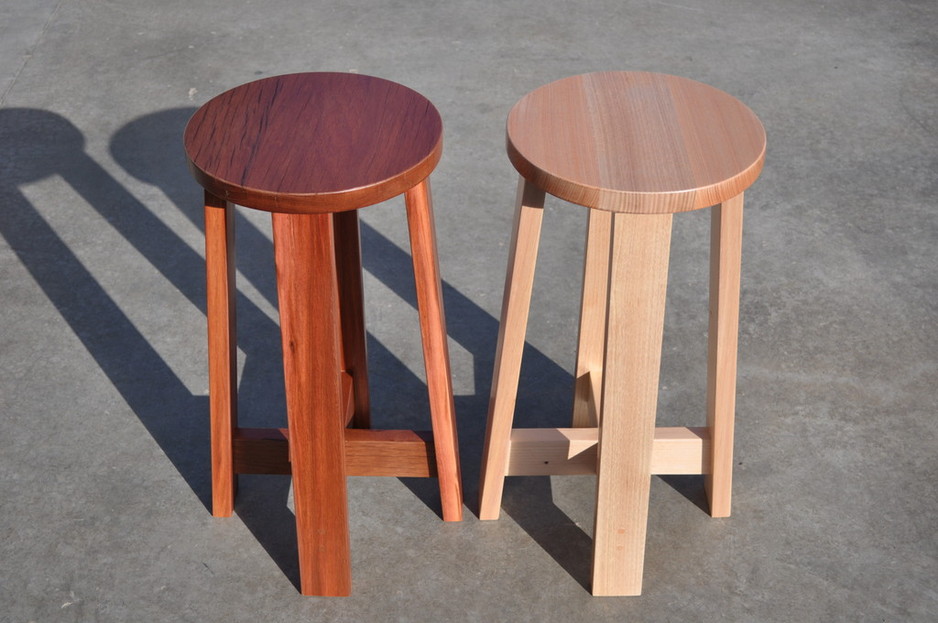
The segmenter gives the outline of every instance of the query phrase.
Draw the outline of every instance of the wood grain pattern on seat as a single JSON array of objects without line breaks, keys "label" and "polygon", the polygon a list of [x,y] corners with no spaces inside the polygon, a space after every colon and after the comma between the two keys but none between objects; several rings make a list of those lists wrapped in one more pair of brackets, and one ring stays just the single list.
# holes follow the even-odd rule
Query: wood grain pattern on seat
[{"label": "wood grain pattern on seat", "polygon": [[764,161],[766,139],[762,124],[749,108],[723,91],[686,78],[643,72],[603,72],[570,77],[542,86],[523,97],[510,111],[507,126],[507,147],[510,160],[522,176],[552,195],[584,206],[617,212],[642,213],[673,213],[708,207],[738,195],[758,177]]},{"label": "wood grain pattern on seat", "polygon": [[304,73],[271,77],[237,87],[210,100],[193,115],[183,134],[190,169],[200,185],[217,196],[237,204],[274,212],[332,212],[360,208],[400,195],[428,177],[440,159],[442,148],[442,122],[438,111],[425,97],[407,87],[375,77],[341,73]]}]

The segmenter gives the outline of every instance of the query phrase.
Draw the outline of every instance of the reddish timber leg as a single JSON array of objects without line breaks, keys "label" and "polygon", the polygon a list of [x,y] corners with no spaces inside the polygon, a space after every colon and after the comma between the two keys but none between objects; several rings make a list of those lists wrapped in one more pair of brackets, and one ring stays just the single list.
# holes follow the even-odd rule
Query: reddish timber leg
[{"label": "reddish timber leg", "polygon": [[272,214],[283,350],[285,383],[301,583],[303,595],[347,596],[351,589],[350,549],[346,492],[344,420],[341,416],[341,382],[337,283],[331,214]]},{"label": "reddish timber leg", "polygon": [[444,312],[429,181],[425,180],[405,193],[405,201],[409,228],[430,407],[443,516],[444,521],[462,521],[462,489],[454,405]]},{"label": "reddish timber leg", "polygon": [[236,292],[234,250],[234,208],[225,201],[205,191],[205,218],[209,386],[212,481],[212,515],[218,517],[227,517],[232,515],[237,482],[233,462],[233,433],[237,425],[237,387],[235,299]]},{"label": "reddish timber leg", "polygon": [[359,222],[357,209],[333,214],[336,262],[340,310],[343,369],[351,375],[353,384],[354,408],[351,424],[352,428],[370,428],[370,409],[362,276]]}]

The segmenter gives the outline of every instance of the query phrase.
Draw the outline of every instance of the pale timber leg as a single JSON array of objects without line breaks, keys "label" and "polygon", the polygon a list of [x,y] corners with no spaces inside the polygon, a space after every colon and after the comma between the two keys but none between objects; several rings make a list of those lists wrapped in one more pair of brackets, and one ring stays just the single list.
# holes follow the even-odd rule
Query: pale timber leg
[{"label": "pale timber leg", "polygon": [[738,327],[743,207],[743,193],[736,197],[712,208],[710,280],[710,306],[708,348],[708,384],[707,421],[712,445],[710,473],[704,478],[712,517],[728,517],[731,511],[731,501]]},{"label": "pale timber leg", "polygon": [[235,301],[236,291],[234,247],[234,208],[221,199],[205,191],[205,220],[209,387],[212,482],[212,514],[217,517],[227,517],[232,514],[237,482],[233,461],[233,434],[237,424],[237,405],[236,324]]},{"label": "pale timber leg", "polygon": [[493,520],[499,517],[504,480],[508,464],[509,444],[518,385],[543,212],[545,192],[522,178],[519,181],[514,221],[502,307],[482,462],[480,490],[480,520]]},{"label": "pale timber leg", "polygon": [[666,292],[671,224],[671,215],[615,214],[613,220],[612,253],[610,261],[608,310],[597,471],[597,491],[592,588],[593,595],[637,595],[641,592],[651,468]]},{"label": "pale timber leg", "polygon": [[588,213],[588,224],[585,251],[577,357],[572,427],[598,427],[599,393],[603,371],[603,352],[605,340],[607,289],[612,212],[590,209]]},{"label": "pale timber leg", "polygon": [[359,220],[357,210],[343,212],[334,213],[333,218],[339,300],[342,342],[342,368],[352,376],[354,403],[354,411],[351,422],[352,428],[370,428],[370,409],[362,277]]},{"label": "pale timber leg", "polygon": [[443,517],[444,521],[460,521],[462,517],[462,489],[454,404],[444,311],[433,214],[428,179],[404,193],[410,237],[423,348]]},{"label": "pale timber leg", "polygon": [[301,585],[303,595],[346,596],[351,590],[350,548],[346,491],[344,420],[341,409],[342,401],[336,267],[331,214],[290,214],[274,213],[272,217],[283,352],[285,383]]}]

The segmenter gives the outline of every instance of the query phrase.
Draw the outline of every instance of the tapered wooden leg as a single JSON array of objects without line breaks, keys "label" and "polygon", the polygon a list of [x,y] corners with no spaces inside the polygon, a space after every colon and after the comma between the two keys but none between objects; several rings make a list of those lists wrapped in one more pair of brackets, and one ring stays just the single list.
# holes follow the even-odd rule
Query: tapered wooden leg
[{"label": "tapered wooden leg", "polygon": [[354,413],[350,424],[354,428],[368,428],[370,424],[370,409],[362,276],[359,222],[357,210],[334,213],[334,230],[342,341],[342,368],[351,375],[353,383]]},{"label": "tapered wooden leg", "polygon": [[605,341],[606,312],[612,213],[604,210],[589,210],[582,291],[572,427],[594,427],[598,425],[599,393],[603,371],[603,353]]},{"label": "tapered wooden leg", "polygon": [[444,521],[462,521],[462,487],[459,460],[455,412],[442,293],[429,182],[425,180],[405,193],[405,200],[411,245],[424,356],[443,517]]},{"label": "tapered wooden leg", "polygon": [[499,517],[504,480],[508,465],[509,443],[516,399],[542,219],[545,192],[522,178],[519,181],[511,244],[509,254],[491,391],[481,471],[480,496],[480,520],[493,520]]},{"label": "tapered wooden leg", "polygon": [[603,385],[597,471],[597,491],[592,588],[593,595],[637,595],[641,592],[651,468],[666,292],[671,224],[671,215],[614,214]]},{"label": "tapered wooden leg", "polygon": [[730,515],[731,504],[738,326],[743,209],[743,194],[712,208],[711,238],[710,305],[708,348],[708,390],[707,417],[712,446],[710,473],[704,478],[712,517],[726,517]]},{"label": "tapered wooden leg", "polygon": [[237,482],[233,462],[233,434],[237,424],[237,383],[236,346],[234,209],[223,200],[205,191],[205,218],[209,387],[212,482],[212,514],[218,518],[232,515]]},{"label": "tapered wooden leg", "polygon": [[350,549],[346,492],[344,421],[340,414],[341,399],[339,325],[335,257],[331,214],[276,214],[272,215],[284,365],[284,372],[302,594],[306,595],[347,596],[351,589]]}]

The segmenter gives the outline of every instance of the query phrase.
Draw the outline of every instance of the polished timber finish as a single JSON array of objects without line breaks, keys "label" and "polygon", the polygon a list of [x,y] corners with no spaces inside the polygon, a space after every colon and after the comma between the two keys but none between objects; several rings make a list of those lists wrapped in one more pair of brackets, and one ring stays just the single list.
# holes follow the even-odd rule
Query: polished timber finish
[{"label": "polished timber finish", "polygon": [[411,248],[429,398],[437,468],[444,519],[460,520],[462,516],[462,490],[453,392],[443,305],[443,300],[429,181],[425,180],[404,193]]},{"label": "polished timber finish", "polygon": [[758,177],[764,161],[765,132],[758,118],[741,102],[716,88],[685,78],[645,72],[602,72],[565,78],[539,88],[523,97],[510,111],[507,126],[508,157],[521,175],[549,193],[577,204],[610,211],[648,214],[681,212],[712,206],[738,195]]},{"label": "polished timber finish", "polygon": [[203,105],[189,121],[184,134],[190,169],[200,184],[214,195],[240,205],[273,212],[332,212],[356,209],[398,196],[428,177],[440,159],[442,148],[442,123],[438,111],[427,99],[404,85],[364,75],[326,72],[283,75],[260,80],[224,92]]},{"label": "polished timber finish", "polygon": [[347,595],[351,590],[351,574],[344,444],[345,417],[341,410],[342,394],[337,284],[330,214],[290,214],[274,213],[273,232],[278,290],[289,435],[293,443],[290,454],[292,471],[299,558],[301,562],[301,590],[304,594]]},{"label": "polished timber finish", "polygon": [[237,387],[236,336],[234,211],[227,208],[226,202],[205,191],[204,195],[205,247],[207,286],[208,350],[212,479],[212,515],[223,517],[230,516],[233,512],[236,483],[232,445],[234,432],[237,426]]},{"label": "polished timber finish", "polygon": [[[499,515],[505,476],[515,475],[597,474],[592,583],[593,595],[636,595],[641,593],[651,474],[703,474],[712,516],[721,518],[730,514],[743,198],[743,192],[761,172],[765,150],[765,133],[755,114],[731,96],[705,85],[678,77],[638,72],[608,72],[571,77],[544,86],[523,97],[510,111],[507,129],[508,156],[521,175],[505,287],[483,459],[480,493],[480,519],[495,519]],[[512,429],[513,419],[546,192],[589,208],[571,429]],[[671,232],[673,213],[712,206],[707,426],[655,428]]]},{"label": "polished timber finish", "polygon": [[[438,477],[444,521],[462,519],[462,492],[451,375],[428,175],[440,159],[442,131],[439,114],[429,101],[410,89],[382,79],[350,74],[312,73],[267,78],[223,93],[197,111],[186,128],[184,140],[191,171],[205,189],[206,249],[209,343],[210,411],[212,438],[213,515],[232,515],[238,474],[293,474],[301,591],[310,595],[349,595],[351,576],[346,476]],[[371,413],[368,382],[358,208],[402,194],[405,198],[433,432],[370,429]],[[250,429],[237,426],[234,204],[272,212],[288,425],[286,429]]]},{"label": "polished timber finish", "polygon": [[[649,622],[938,623],[938,147],[938,1],[826,0],[819,2],[544,1],[445,3],[383,2],[361,3],[0,0],[0,464],[0,621],[202,622],[433,621],[604,623]],[[298,592],[287,478],[241,477],[234,519],[213,521],[204,508],[210,505],[201,188],[192,181],[180,150],[183,127],[197,107],[231,86],[277,73],[353,69],[401,82],[429,97],[444,118],[444,155],[431,177],[467,500],[465,525],[440,522],[435,480],[349,478],[354,598],[304,599]],[[732,519],[712,520],[702,509],[702,476],[653,477],[642,598],[588,597],[592,477],[514,478],[507,481],[501,521],[474,523],[478,471],[512,217],[516,172],[501,151],[508,110],[526,91],[576,72],[644,68],[692,77],[733,94],[759,115],[769,139],[764,171],[745,195]],[[429,429],[412,288],[402,205],[360,211],[374,427]],[[548,196],[522,372],[522,381],[515,427],[567,426],[575,357],[584,211]],[[657,424],[704,426],[709,209],[675,216]],[[285,427],[251,389],[278,376],[275,298],[267,214],[237,209],[240,425]],[[391,373],[376,346],[414,374]],[[281,389],[260,390],[282,405]],[[566,302],[539,306],[561,292]]]}]

